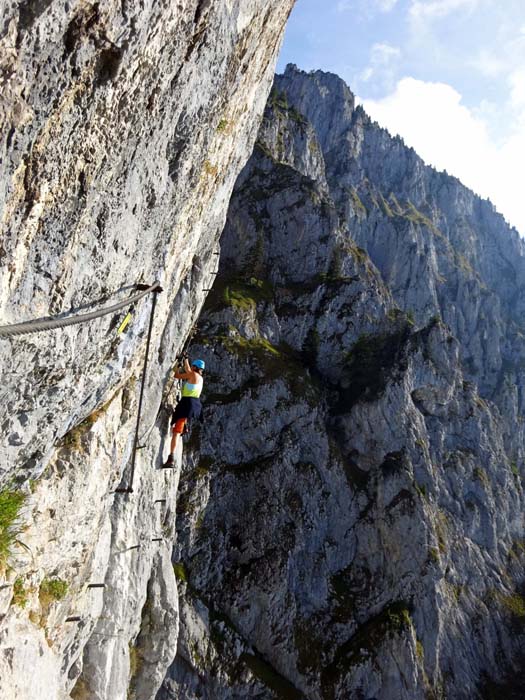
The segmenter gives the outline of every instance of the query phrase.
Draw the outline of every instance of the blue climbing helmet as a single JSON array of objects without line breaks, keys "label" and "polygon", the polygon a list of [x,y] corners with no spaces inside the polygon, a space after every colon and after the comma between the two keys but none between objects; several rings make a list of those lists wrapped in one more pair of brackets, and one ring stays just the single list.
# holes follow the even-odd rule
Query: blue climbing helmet
[{"label": "blue climbing helmet", "polygon": [[192,361],[192,366],[196,367],[202,370],[206,369],[205,368],[205,363],[204,361],[200,359],[195,359],[197,360]]}]

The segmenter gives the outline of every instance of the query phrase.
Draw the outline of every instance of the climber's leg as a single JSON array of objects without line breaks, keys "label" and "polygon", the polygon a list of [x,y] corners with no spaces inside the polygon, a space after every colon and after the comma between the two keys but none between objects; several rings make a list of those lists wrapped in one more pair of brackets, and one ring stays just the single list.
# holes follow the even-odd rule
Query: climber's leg
[{"label": "climber's leg", "polygon": [[178,439],[179,435],[180,435],[184,432],[184,428],[187,421],[187,418],[181,418],[176,421],[172,428],[172,435],[170,449],[170,454],[167,460],[163,466],[168,468],[174,465],[174,457]]}]

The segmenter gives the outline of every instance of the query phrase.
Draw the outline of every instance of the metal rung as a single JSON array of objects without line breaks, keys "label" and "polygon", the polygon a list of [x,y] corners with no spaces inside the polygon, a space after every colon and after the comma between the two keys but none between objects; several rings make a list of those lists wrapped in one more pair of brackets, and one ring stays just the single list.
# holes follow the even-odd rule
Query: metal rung
[{"label": "metal rung", "polygon": [[65,622],[79,622],[81,621],[81,617],[79,616],[72,616],[67,618],[66,618]]},{"label": "metal rung", "polygon": [[151,542],[162,542],[163,540],[163,538],[152,538]]},{"label": "metal rung", "polygon": [[154,501],[155,505],[157,503],[166,503],[166,499],[158,499]]},{"label": "metal rung", "polygon": [[104,588],[105,587],[105,583],[91,583],[93,584],[88,584],[87,588],[90,589]]},{"label": "metal rung", "polygon": [[133,489],[128,487],[129,488],[119,488],[114,491],[115,494],[129,494],[133,493]]}]

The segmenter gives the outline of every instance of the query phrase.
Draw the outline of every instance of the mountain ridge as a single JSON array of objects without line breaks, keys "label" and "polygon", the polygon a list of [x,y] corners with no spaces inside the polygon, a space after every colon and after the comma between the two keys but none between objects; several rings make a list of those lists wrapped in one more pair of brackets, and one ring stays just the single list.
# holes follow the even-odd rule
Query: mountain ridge
[{"label": "mountain ridge", "polygon": [[[521,325],[514,332],[514,345],[505,345],[519,305],[513,292],[522,286],[521,258],[514,259],[515,279],[497,279],[505,227],[497,217],[496,243],[457,252],[452,244],[468,230],[463,220],[482,216],[470,236],[490,237],[485,207],[455,181],[431,172],[410,154],[398,159],[401,145],[354,111],[350,91],[333,75],[319,87],[320,76],[290,69],[285,76],[276,76],[252,158],[238,178],[221,241],[221,260],[218,280],[205,305],[195,352],[208,356],[213,373],[208,379],[209,426],[193,438],[185,457],[177,535],[188,588],[197,593],[199,604],[182,588],[181,647],[158,698],[231,698],[241,693],[235,671],[239,656],[253,647],[269,667],[311,700],[351,697],[408,700],[490,698],[490,687],[519,688],[522,585],[520,543],[523,537],[523,404],[519,395],[523,380]],[[284,698],[264,673],[241,679],[244,697]],[[212,620],[196,628],[197,609],[204,615],[208,604],[228,618],[241,637],[223,639]],[[490,371],[495,359],[509,362],[503,384]],[[444,181],[451,201],[433,184]],[[510,231],[509,248],[522,246]],[[495,280],[494,289],[482,289],[487,280]]]}]

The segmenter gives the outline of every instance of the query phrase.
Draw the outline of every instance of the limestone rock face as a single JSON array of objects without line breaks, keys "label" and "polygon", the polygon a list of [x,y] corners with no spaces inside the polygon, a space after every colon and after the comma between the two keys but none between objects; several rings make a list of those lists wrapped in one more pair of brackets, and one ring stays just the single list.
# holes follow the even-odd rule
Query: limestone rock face
[{"label": "limestone rock face", "polygon": [[67,329],[0,340],[1,394],[0,488],[3,499],[26,499],[11,531],[12,557],[1,563],[3,581],[0,590],[0,694],[5,700],[43,698],[144,699],[154,697],[175,652],[179,612],[171,555],[178,470],[160,472],[168,414],[159,407],[175,361],[212,282],[218,242],[235,178],[251,152],[271,83],[276,57],[293,0],[143,0],[97,2],[46,0],[4,1],[0,23],[0,308],[3,324],[88,311],[128,297],[139,283],[161,282],[153,325],[133,494],[114,494],[116,487],[130,487],[130,463],[152,296],[137,303],[125,333],[116,332],[127,311]]},{"label": "limestone rock face", "polygon": [[[455,179],[426,167],[414,151],[373,123],[361,108],[353,109],[353,97],[342,81],[335,76],[318,72],[311,75],[290,68],[275,80],[276,95],[282,90],[291,108],[306,116],[322,145],[330,191],[342,222],[359,245],[366,249],[401,307],[412,311],[419,324],[439,314],[458,338],[466,371],[487,395],[499,402],[500,388],[513,383],[522,396],[523,374],[519,369],[523,359],[523,344],[520,336],[524,309],[525,258],[523,241],[514,229],[510,229],[488,201],[482,200]],[[518,398],[519,410],[523,413],[523,398]]]},{"label": "limestone rock face", "polygon": [[524,635],[523,402],[523,246],[518,236],[493,209],[454,179],[426,167],[416,154],[370,121],[341,79],[321,72],[306,74],[292,67],[276,78],[252,157],[237,181],[221,243],[220,274],[201,316],[194,351],[208,360],[205,426],[196,428],[185,448],[177,506],[176,566],[180,591],[178,652],[157,700],[191,699],[274,698],[412,700],[520,697]]}]

